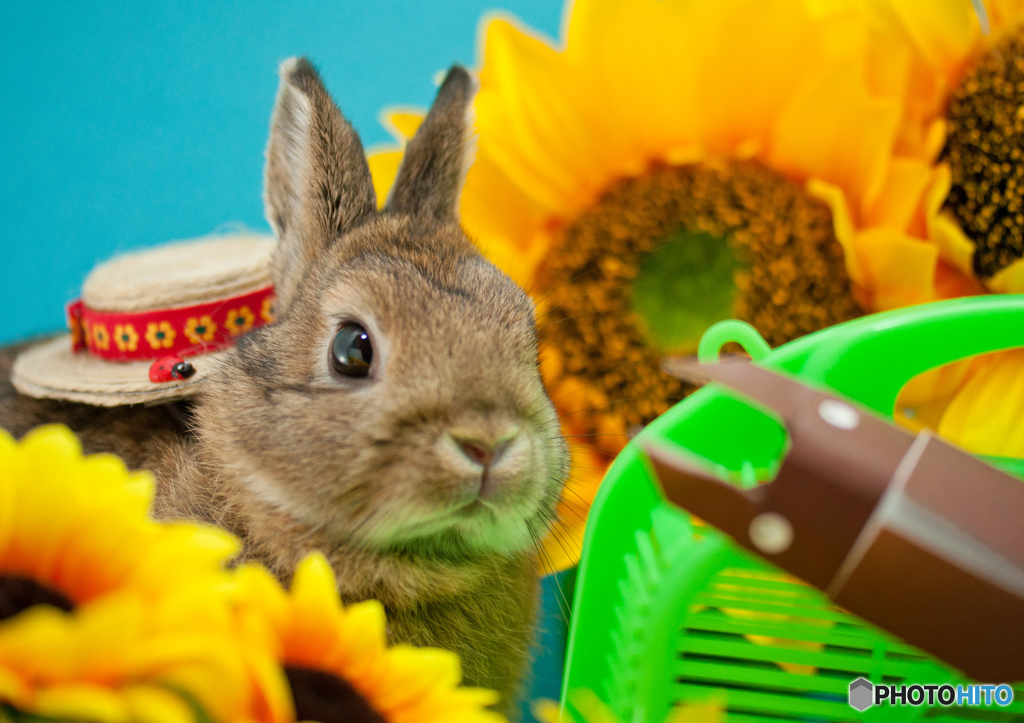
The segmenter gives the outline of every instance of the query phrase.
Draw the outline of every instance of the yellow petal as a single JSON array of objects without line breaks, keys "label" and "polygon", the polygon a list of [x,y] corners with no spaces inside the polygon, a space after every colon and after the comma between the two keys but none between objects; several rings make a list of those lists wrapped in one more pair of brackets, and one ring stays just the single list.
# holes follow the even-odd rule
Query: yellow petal
[{"label": "yellow petal", "polygon": [[191,723],[195,720],[191,707],[178,695],[166,689],[150,686],[134,686],[123,691],[123,696],[133,722],[144,723]]},{"label": "yellow petal", "polygon": [[834,232],[844,252],[844,263],[852,281],[856,286],[865,287],[868,280],[856,246],[856,231],[845,192],[839,187],[820,178],[810,178],[805,189],[812,196],[824,202],[829,208],[831,212]]},{"label": "yellow petal", "polygon": [[452,688],[461,681],[459,658],[454,652],[436,649],[420,649],[403,645],[397,645],[392,648],[386,675],[387,687],[379,691],[374,697],[374,702],[383,713],[415,703],[431,692],[434,687]]},{"label": "yellow petal", "polygon": [[542,723],[560,723],[559,713],[561,708],[557,702],[549,699],[540,699],[532,702],[531,707],[531,712],[536,719]]},{"label": "yellow petal", "polygon": [[833,69],[791,101],[781,113],[772,137],[767,159],[773,167],[796,176],[818,178],[842,188],[853,201],[850,210],[857,216],[877,200],[882,190],[895,140],[901,108],[897,100],[873,97],[864,84],[863,69],[849,61]]},{"label": "yellow petal", "polygon": [[338,598],[338,583],[330,564],[322,552],[313,552],[305,557],[296,569],[292,584],[292,595],[298,612],[326,620],[333,617],[341,608],[341,603]]},{"label": "yellow petal", "polygon": [[2,662],[0,662],[0,700],[10,703],[17,707],[26,704],[30,697],[29,687],[21,677],[12,670],[6,668]]},{"label": "yellow petal", "polygon": [[973,259],[975,251],[975,244],[964,234],[958,222],[948,212],[944,212],[933,219],[931,226],[930,238],[935,242],[942,260],[954,267],[966,277],[974,278]]},{"label": "yellow petal", "polygon": [[392,135],[396,140],[402,143],[412,139],[424,119],[426,114],[424,110],[418,108],[400,107],[390,107],[383,110],[381,114],[381,123]]},{"label": "yellow petal", "polygon": [[[735,154],[739,146],[755,138],[760,146],[770,145],[773,125],[781,109],[806,87],[825,61],[822,39],[799,0],[764,2],[734,2],[686,3],[706,16],[693,18],[698,24],[688,25],[686,43],[696,43],[701,52],[695,59],[697,65],[689,72],[698,74],[697,114],[705,146],[712,152]],[[672,52],[673,45],[667,44],[661,49],[662,56]]]},{"label": "yellow petal", "polygon": [[81,456],[81,444],[69,429],[61,425],[44,425],[34,429],[24,436],[20,444],[23,453],[37,461],[49,464],[68,464],[77,461]]},{"label": "yellow petal", "polygon": [[468,172],[460,206],[461,220],[468,234],[484,255],[526,288],[532,288],[534,268],[550,247],[550,240],[538,234],[548,212],[523,192],[487,153],[485,148],[480,148],[475,161]]},{"label": "yellow petal", "polygon": [[666,723],[716,723],[723,720],[724,704],[719,700],[711,699],[700,703],[686,704],[676,707],[666,720]]},{"label": "yellow petal", "polygon": [[991,355],[976,368],[968,381],[950,403],[938,428],[939,435],[975,454],[1015,457],[1024,457],[1024,350],[1018,349]]},{"label": "yellow petal", "polygon": [[403,151],[382,147],[368,149],[367,160],[377,201],[378,208],[383,208],[387,200],[388,195],[397,175],[403,156]]},{"label": "yellow petal", "polygon": [[4,452],[0,449],[0,560],[3,559],[14,533],[15,491],[10,465],[6,463]]},{"label": "yellow petal", "polygon": [[994,25],[1009,25],[1015,20],[1019,19],[1024,10],[1024,2],[1021,0],[986,0],[985,4],[988,10],[991,19]]},{"label": "yellow petal", "polygon": [[588,689],[581,689],[569,692],[569,700],[579,711],[587,723],[620,723],[620,721],[602,700],[592,691]]},{"label": "yellow petal", "polygon": [[[48,606],[35,606],[5,621],[0,639],[0,668],[17,671],[26,684],[36,678],[61,680],[70,677],[79,665],[80,657],[74,643],[69,644],[66,628],[66,614]],[[38,655],[40,650],[46,653],[42,656]]]},{"label": "yellow petal", "polygon": [[344,613],[344,624],[336,626],[337,632],[330,658],[325,661],[327,667],[338,672],[357,689],[365,693],[372,690],[386,668],[386,619],[383,607],[378,601],[372,600],[346,606]]},{"label": "yellow petal", "polygon": [[936,300],[935,277],[939,251],[935,246],[893,230],[881,228],[872,228],[856,235],[854,245],[864,272],[866,285],[875,290],[871,308],[880,311]]},{"label": "yellow petal", "polygon": [[899,423],[915,432],[925,428],[936,430],[949,403],[968,378],[977,362],[970,359],[940,367],[921,374],[907,382],[898,395],[894,410],[894,416]]},{"label": "yellow petal", "polygon": [[941,259],[954,267],[967,277],[974,278],[973,259],[975,244],[966,237],[959,224],[951,214],[943,209],[952,184],[950,167],[944,163],[934,167],[931,179],[926,190],[923,204],[925,216],[927,237],[938,246]]},{"label": "yellow petal", "polygon": [[600,109],[586,123],[600,138],[593,161],[603,183],[619,175],[631,175],[644,169],[638,165],[648,160],[651,147],[659,149],[654,158],[671,151],[674,146],[700,143],[697,81],[695,57],[708,42],[705,36],[687,37],[687,28],[702,21],[695,16],[715,3],[657,3],[646,0],[627,4],[593,0],[575,2],[567,17],[566,56],[573,66],[580,69],[581,81]]},{"label": "yellow petal", "polygon": [[237,554],[241,544],[238,538],[222,529],[211,526],[192,523],[163,523],[160,527],[160,534],[154,538],[147,560],[147,564],[139,569],[137,573],[140,584],[164,587],[171,581],[185,577],[194,579],[202,573],[217,574],[229,560]]},{"label": "yellow petal", "polygon": [[1006,266],[985,282],[987,288],[996,293],[1019,293],[1024,292],[1024,260],[1019,259]]},{"label": "yellow petal", "polygon": [[37,695],[32,707],[32,712],[43,717],[65,720],[93,721],[97,723],[128,723],[132,720],[128,709],[122,697],[115,692],[100,686],[83,683],[63,685],[59,687],[41,690]]},{"label": "yellow petal", "polygon": [[907,231],[920,210],[924,194],[932,179],[932,169],[928,163],[916,159],[898,158],[893,160],[882,192],[876,201],[865,214],[865,224],[876,225],[899,231]]},{"label": "yellow petal", "polygon": [[588,112],[593,102],[581,93],[577,75],[549,44],[513,20],[496,17],[486,25],[484,43],[484,62],[480,72],[481,87],[476,99],[477,119],[480,146],[526,194],[546,210],[563,213],[578,208],[592,190],[590,186],[603,180],[593,178],[593,156],[595,145],[588,140],[588,120],[597,114]]},{"label": "yellow petal", "polygon": [[256,683],[256,699],[253,704],[254,718],[260,721],[278,721],[291,723],[295,718],[294,708],[291,691],[282,669],[276,658],[270,656],[264,648],[258,648],[245,656],[253,679]]},{"label": "yellow petal", "polygon": [[[292,631],[293,647],[285,651],[289,663],[317,665],[336,642],[330,636],[325,636],[322,631],[338,626],[342,613],[342,608],[337,590],[337,581],[333,570],[322,553],[317,552],[309,555],[298,565],[292,582],[291,593],[295,612]],[[305,659],[298,658],[300,650]]]},{"label": "yellow petal", "polygon": [[981,32],[977,16],[969,0],[890,0],[884,4],[901,25],[927,63],[937,71],[948,75],[953,73],[970,54]]}]

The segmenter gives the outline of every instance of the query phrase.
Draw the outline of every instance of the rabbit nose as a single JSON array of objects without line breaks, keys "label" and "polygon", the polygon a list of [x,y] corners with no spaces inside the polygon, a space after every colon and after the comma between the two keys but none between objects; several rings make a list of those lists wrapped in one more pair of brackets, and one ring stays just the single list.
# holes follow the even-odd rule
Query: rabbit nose
[{"label": "rabbit nose", "polygon": [[496,440],[486,440],[476,437],[464,437],[452,434],[452,436],[460,450],[469,460],[485,468],[492,466],[498,462],[515,437],[515,433]]}]

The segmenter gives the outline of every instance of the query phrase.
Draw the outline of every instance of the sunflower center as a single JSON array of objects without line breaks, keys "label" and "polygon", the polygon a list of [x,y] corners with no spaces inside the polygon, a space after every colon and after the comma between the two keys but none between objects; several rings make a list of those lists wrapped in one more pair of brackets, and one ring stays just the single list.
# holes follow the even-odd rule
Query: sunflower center
[{"label": "sunflower center", "polygon": [[608,453],[617,453],[630,433],[651,421],[684,395],[689,388],[658,370],[665,350],[691,349],[710,323],[731,316],[751,322],[772,346],[863,313],[855,302],[828,208],[782,175],[750,161],[676,167],[656,167],[644,176],[615,183],[595,205],[575,219],[545,260],[538,282],[548,308],[538,326],[542,344],[557,360],[547,379],[553,398],[561,404],[567,422]]},{"label": "sunflower center", "polygon": [[284,670],[291,689],[295,708],[296,720],[314,720],[323,723],[387,723],[382,715],[372,708],[368,701],[342,679],[324,671],[298,666],[286,665]]},{"label": "sunflower center", "polygon": [[657,349],[677,353],[694,353],[704,331],[715,322],[731,317],[738,292],[734,277],[741,266],[729,245],[722,239],[709,234],[678,229],[659,247],[639,260],[637,277],[632,286],[632,307],[641,322],[647,341]]},{"label": "sunflower center", "polygon": [[967,234],[977,244],[973,262],[975,272],[984,279],[991,276],[1010,263],[1024,256],[1024,29],[1018,28],[1008,34],[979,61],[952,94],[947,114],[948,134],[943,159],[949,163],[953,184],[945,205],[958,218]]},{"label": "sunflower center", "polygon": [[12,575],[0,575],[0,621],[10,618],[35,605],[49,605],[70,613],[74,608],[74,604],[65,595],[58,591],[41,584],[32,578]]}]

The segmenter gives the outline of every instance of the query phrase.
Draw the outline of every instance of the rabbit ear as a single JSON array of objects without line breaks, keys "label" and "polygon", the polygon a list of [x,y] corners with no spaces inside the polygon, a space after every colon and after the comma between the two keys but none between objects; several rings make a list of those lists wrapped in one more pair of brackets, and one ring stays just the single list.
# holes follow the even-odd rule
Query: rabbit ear
[{"label": "rabbit ear", "polygon": [[358,220],[375,211],[376,203],[369,170],[359,137],[331,99],[312,65],[304,58],[290,58],[280,65],[280,84],[272,117],[264,184],[265,213],[279,240],[274,266],[278,298],[287,302],[298,277],[320,250],[334,241]]},{"label": "rabbit ear", "polygon": [[408,145],[387,204],[388,209],[407,214],[424,215],[440,220],[454,220],[457,216],[458,201],[463,181],[471,159],[469,136],[472,129],[471,104],[477,87],[469,73],[463,67],[453,66],[449,71],[426,118]]}]

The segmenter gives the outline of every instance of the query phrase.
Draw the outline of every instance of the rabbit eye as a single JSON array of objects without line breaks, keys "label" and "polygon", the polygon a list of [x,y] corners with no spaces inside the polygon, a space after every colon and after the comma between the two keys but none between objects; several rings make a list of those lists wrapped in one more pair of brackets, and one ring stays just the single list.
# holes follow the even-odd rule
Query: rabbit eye
[{"label": "rabbit eye", "polygon": [[341,374],[352,377],[368,377],[373,356],[373,350],[368,334],[363,327],[355,323],[350,322],[343,325],[335,336],[331,346],[331,363],[334,369]]}]

